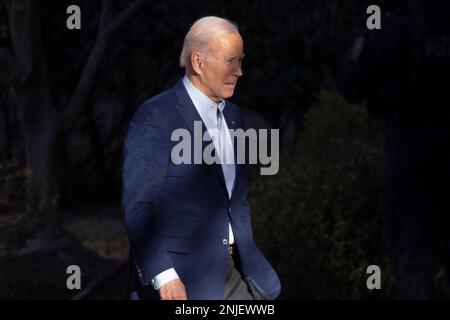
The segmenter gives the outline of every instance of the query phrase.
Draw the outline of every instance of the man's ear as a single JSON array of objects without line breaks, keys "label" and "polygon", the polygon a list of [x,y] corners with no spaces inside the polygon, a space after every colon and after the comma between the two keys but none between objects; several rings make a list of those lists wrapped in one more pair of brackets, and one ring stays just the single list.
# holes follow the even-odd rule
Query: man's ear
[{"label": "man's ear", "polygon": [[203,74],[203,62],[201,56],[199,52],[193,52],[191,55],[191,63],[193,70],[196,74],[201,75]]}]

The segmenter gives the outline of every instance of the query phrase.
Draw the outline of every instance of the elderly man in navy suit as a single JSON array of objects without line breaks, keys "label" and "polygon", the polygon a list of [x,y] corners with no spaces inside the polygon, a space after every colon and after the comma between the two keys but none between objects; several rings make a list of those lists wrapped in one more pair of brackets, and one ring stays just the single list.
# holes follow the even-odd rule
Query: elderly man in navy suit
[{"label": "elderly man in navy suit", "polygon": [[[136,298],[172,300],[187,299],[274,299],[280,294],[280,282],[277,274],[255,244],[253,240],[249,205],[247,201],[248,185],[247,166],[236,161],[236,149],[230,131],[244,127],[242,116],[237,106],[225,100],[233,95],[238,78],[242,76],[243,42],[236,25],[229,21],[218,17],[204,17],[194,23],[185,38],[179,64],[185,68],[185,76],[172,88],[143,103],[132,118],[126,137],[124,148],[122,207],[136,274],[133,293]],[[199,123],[203,133],[208,133],[219,161],[214,163],[196,162],[193,155],[182,154],[183,159],[190,158],[180,163],[174,156],[173,150],[179,141],[173,141],[173,133],[181,129],[191,133],[194,138],[190,143],[193,151],[198,145],[204,151],[208,144],[202,138],[198,142],[193,133]]]}]

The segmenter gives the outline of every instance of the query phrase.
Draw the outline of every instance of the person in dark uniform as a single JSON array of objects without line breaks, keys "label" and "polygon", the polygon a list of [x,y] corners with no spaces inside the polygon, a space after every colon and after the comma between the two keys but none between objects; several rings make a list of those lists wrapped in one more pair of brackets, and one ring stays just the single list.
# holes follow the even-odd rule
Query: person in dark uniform
[{"label": "person in dark uniform", "polygon": [[398,299],[431,299],[436,297],[433,282],[433,270],[436,262],[448,262],[450,226],[450,38],[450,1],[413,0],[403,7],[384,16],[379,30],[369,30],[357,40],[345,56],[339,69],[337,80],[340,91],[349,102],[358,103],[367,98],[368,111],[372,116],[385,118],[385,138],[382,168],[381,205],[384,220],[387,251],[391,259],[395,280],[395,294]]}]

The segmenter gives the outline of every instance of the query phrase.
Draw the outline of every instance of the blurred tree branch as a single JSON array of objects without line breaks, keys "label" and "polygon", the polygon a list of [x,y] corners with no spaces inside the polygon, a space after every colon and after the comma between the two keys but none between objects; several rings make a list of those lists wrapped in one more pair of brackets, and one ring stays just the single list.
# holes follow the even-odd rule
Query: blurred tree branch
[{"label": "blurred tree branch", "polygon": [[3,0],[1,3],[6,10],[5,19],[8,23],[13,56],[6,50],[0,50],[0,59],[5,62],[0,68],[0,79],[13,88],[17,102],[18,113],[24,137],[27,167],[27,206],[26,211],[30,240],[28,244],[33,247],[33,237],[44,239],[43,243],[51,242],[51,236],[59,227],[59,204],[60,184],[63,173],[63,157],[66,138],[77,124],[88,104],[87,100],[92,90],[95,77],[107,50],[111,38],[115,31],[141,9],[146,2],[145,0],[137,0],[113,18],[113,0],[103,0],[97,38],[66,108],[62,110],[56,107],[53,95],[54,88],[42,34],[41,17],[42,12],[39,0]]},{"label": "blurred tree branch", "polygon": [[0,48],[0,85],[7,87],[13,84],[16,79],[17,73],[17,68],[13,67],[16,65],[14,57],[5,50],[6,49]]},{"label": "blurred tree branch", "polygon": [[9,20],[9,30],[13,47],[14,56],[8,54],[6,50],[2,50],[1,57],[4,62],[5,69],[1,70],[3,74],[0,78],[4,80],[4,84],[15,85],[23,85],[29,81],[32,76],[38,76],[38,71],[42,76],[43,70],[36,70],[35,66],[35,62],[43,56],[43,52],[41,44],[41,37],[40,32],[36,31],[39,24],[38,14],[35,1],[31,0],[25,1],[21,0],[13,1],[3,0]]},{"label": "blurred tree branch", "polygon": [[68,134],[73,130],[85,108],[87,98],[89,93],[101,60],[105,53],[111,37],[115,30],[128,20],[141,9],[146,2],[146,0],[137,0],[124,10],[108,23],[107,20],[112,14],[111,13],[112,7],[111,0],[104,0],[102,3],[102,7],[101,20],[99,24],[99,33],[95,44],[82,73],[82,75],[63,115],[63,120],[65,133]]}]

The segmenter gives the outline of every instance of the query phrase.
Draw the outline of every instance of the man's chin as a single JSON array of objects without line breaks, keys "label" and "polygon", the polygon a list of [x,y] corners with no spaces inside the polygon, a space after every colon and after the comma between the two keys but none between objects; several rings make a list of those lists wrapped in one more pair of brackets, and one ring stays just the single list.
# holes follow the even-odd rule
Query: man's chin
[{"label": "man's chin", "polygon": [[234,88],[233,90],[227,90],[223,93],[222,97],[224,98],[222,99],[227,99],[233,96],[234,92]]}]

